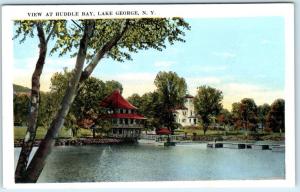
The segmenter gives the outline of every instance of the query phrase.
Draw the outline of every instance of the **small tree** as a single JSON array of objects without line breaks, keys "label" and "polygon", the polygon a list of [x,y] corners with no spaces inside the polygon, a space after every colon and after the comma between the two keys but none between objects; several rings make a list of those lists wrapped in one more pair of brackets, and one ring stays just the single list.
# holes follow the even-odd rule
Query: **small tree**
[{"label": "small tree", "polygon": [[222,103],[223,96],[222,91],[216,89],[208,86],[199,86],[198,89],[197,94],[194,100],[195,109],[197,113],[198,114],[199,114],[203,125],[203,129],[204,133],[205,134],[212,120],[212,117],[216,117],[220,112],[222,108]]},{"label": "small tree", "polygon": [[238,128],[242,127],[245,131],[256,131],[258,119],[257,116],[257,107],[253,99],[248,98],[244,98],[238,103],[234,103],[232,106],[232,110],[233,118],[235,122],[235,124]]},{"label": "small tree", "polygon": [[265,129],[266,128],[266,124],[267,116],[271,108],[270,105],[265,103],[265,104],[258,106],[258,110],[257,108],[258,114],[258,121],[262,129]]},{"label": "small tree", "polygon": [[227,126],[231,126],[232,124],[232,116],[230,112],[226,109],[222,109],[216,119],[217,119],[217,121],[222,127],[223,125],[224,130],[226,127]]},{"label": "small tree", "polygon": [[30,103],[30,99],[28,95],[24,94],[16,94],[15,93],[13,102],[14,106],[14,124],[17,125],[25,126],[27,123],[29,112]]},{"label": "small tree", "polygon": [[271,108],[267,116],[267,127],[269,127],[274,132],[285,132],[285,101],[282,99],[277,99],[272,103]]},{"label": "small tree", "polygon": [[187,86],[184,78],[178,77],[177,73],[173,72],[169,71],[171,72],[159,72],[156,77],[154,81],[154,83],[157,88],[157,92],[159,96],[159,99],[161,103],[160,119],[160,123],[168,128],[172,132],[177,128],[177,124],[176,124],[174,115],[174,111],[176,107],[184,104],[184,97],[187,91]]}]

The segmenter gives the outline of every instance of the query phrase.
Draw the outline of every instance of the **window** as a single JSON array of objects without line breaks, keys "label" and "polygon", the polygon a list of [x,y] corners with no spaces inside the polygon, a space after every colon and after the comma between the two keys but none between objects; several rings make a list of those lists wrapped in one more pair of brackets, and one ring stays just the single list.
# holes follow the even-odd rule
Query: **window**
[{"label": "window", "polygon": [[194,115],[193,114],[192,110],[190,113],[190,116]]},{"label": "window", "polygon": [[117,134],[117,129],[113,129],[113,134]]},{"label": "window", "polygon": [[119,134],[122,134],[122,129],[119,129]]},{"label": "window", "polygon": [[130,124],[133,124],[133,119],[131,119],[130,122]]},{"label": "window", "polygon": [[186,120],[187,119],[182,119],[183,124]]}]

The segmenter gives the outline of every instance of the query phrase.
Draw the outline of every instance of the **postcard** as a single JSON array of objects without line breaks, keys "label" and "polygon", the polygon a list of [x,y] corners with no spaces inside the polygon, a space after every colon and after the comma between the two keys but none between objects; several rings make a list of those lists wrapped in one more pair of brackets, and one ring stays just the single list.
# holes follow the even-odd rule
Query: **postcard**
[{"label": "postcard", "polygon": [[29,5],[3,6],[2,10],[2,56],[3,150],[4,187],[16,189],[31,188],[117,188],[214,187],[282,187],[295,186],[295,136],[294,69],[294,9],[292,3],[261,3],[257,4],[188,4],[80,5]]}]

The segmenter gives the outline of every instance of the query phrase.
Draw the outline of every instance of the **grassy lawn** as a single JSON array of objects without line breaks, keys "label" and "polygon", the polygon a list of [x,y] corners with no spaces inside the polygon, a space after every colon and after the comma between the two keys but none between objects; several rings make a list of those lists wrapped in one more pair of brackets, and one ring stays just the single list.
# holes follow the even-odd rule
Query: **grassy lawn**
[{"label": "grassy lawn", "polygon": [[[204,135],[204,133],[202,129],[191,129],[183,128],[185,129],[181,129],[180,131],[175,131],[175,133],[180,134],[181,134],[187,133],[187,135],[193,135],[193,133],[196,133],[198,135]],[[224,135],[224,132],[223,131],[213,130],[207,130],[206,135]]]},{"label": "grassy lawn", "polygon": [[[246,134],[242,131],[235,130],[231,131],[212,130],[211,130],[207,130],[206,135],[207,136],[222,136],[226,134],[228,136],[233,136],[244,135]],[[183,134],[187,133],[187,135],[193,135],[193,133],[197,133],[196,134],[201,136],[205,134],[204,133],[203,130],[198,128],[199,129],[191,128],[183,128],[183,129],[176,131],[175,130],[175,134]],[[266,132],[262,133],[256,133],[259,135],[264,136],[262,135],[269,136],[267,135],[274,137],[278,137],[283,136],[284,138],[285,134],[283,133],[269,133]]]},{"label": "grassy lawn", "polygon": [[[26,132],[27,127],[15,127],[14,130],[14,138],[17,139],[24,139]],[[45,135],[47,131],[47,129],[43,127],[38,127],[36,137],[36,139],[40,139],[44,138]],[[72,137],[70,135],[70,131],[65,128],[62,128],[58,135],[58,137],[68,138]],[[78,135],[78,137],[81,137],[92,136],[92,134],[90,130],[84,129],[80,129]]]}]

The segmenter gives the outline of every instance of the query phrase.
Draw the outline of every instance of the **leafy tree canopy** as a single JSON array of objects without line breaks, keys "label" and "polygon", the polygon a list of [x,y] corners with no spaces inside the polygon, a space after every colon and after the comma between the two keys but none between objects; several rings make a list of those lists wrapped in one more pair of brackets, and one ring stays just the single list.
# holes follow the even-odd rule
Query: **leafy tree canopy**
[{"label": "leafy tree canopy", "polygon": [[277,99],[271,104],[271,108],[267,116],[267,126],[273,130],[275,132],[280,132],[280,131],[284,132],[285,130],[285,101],[282,99]]},{"label": "leafy tree canopy", "polygon": [[195,109],[198,115],[199,114],[200,115],[203,125],[204,130],[204,134],[207,130],[209,124],[211,123],[212,117],[216,117],[219,114],[223,107],[222,108],[222,103],[223,95],[222,91],[216,89],[209,86],[199,86],[198,89],[197,94],[194,100]]}]

